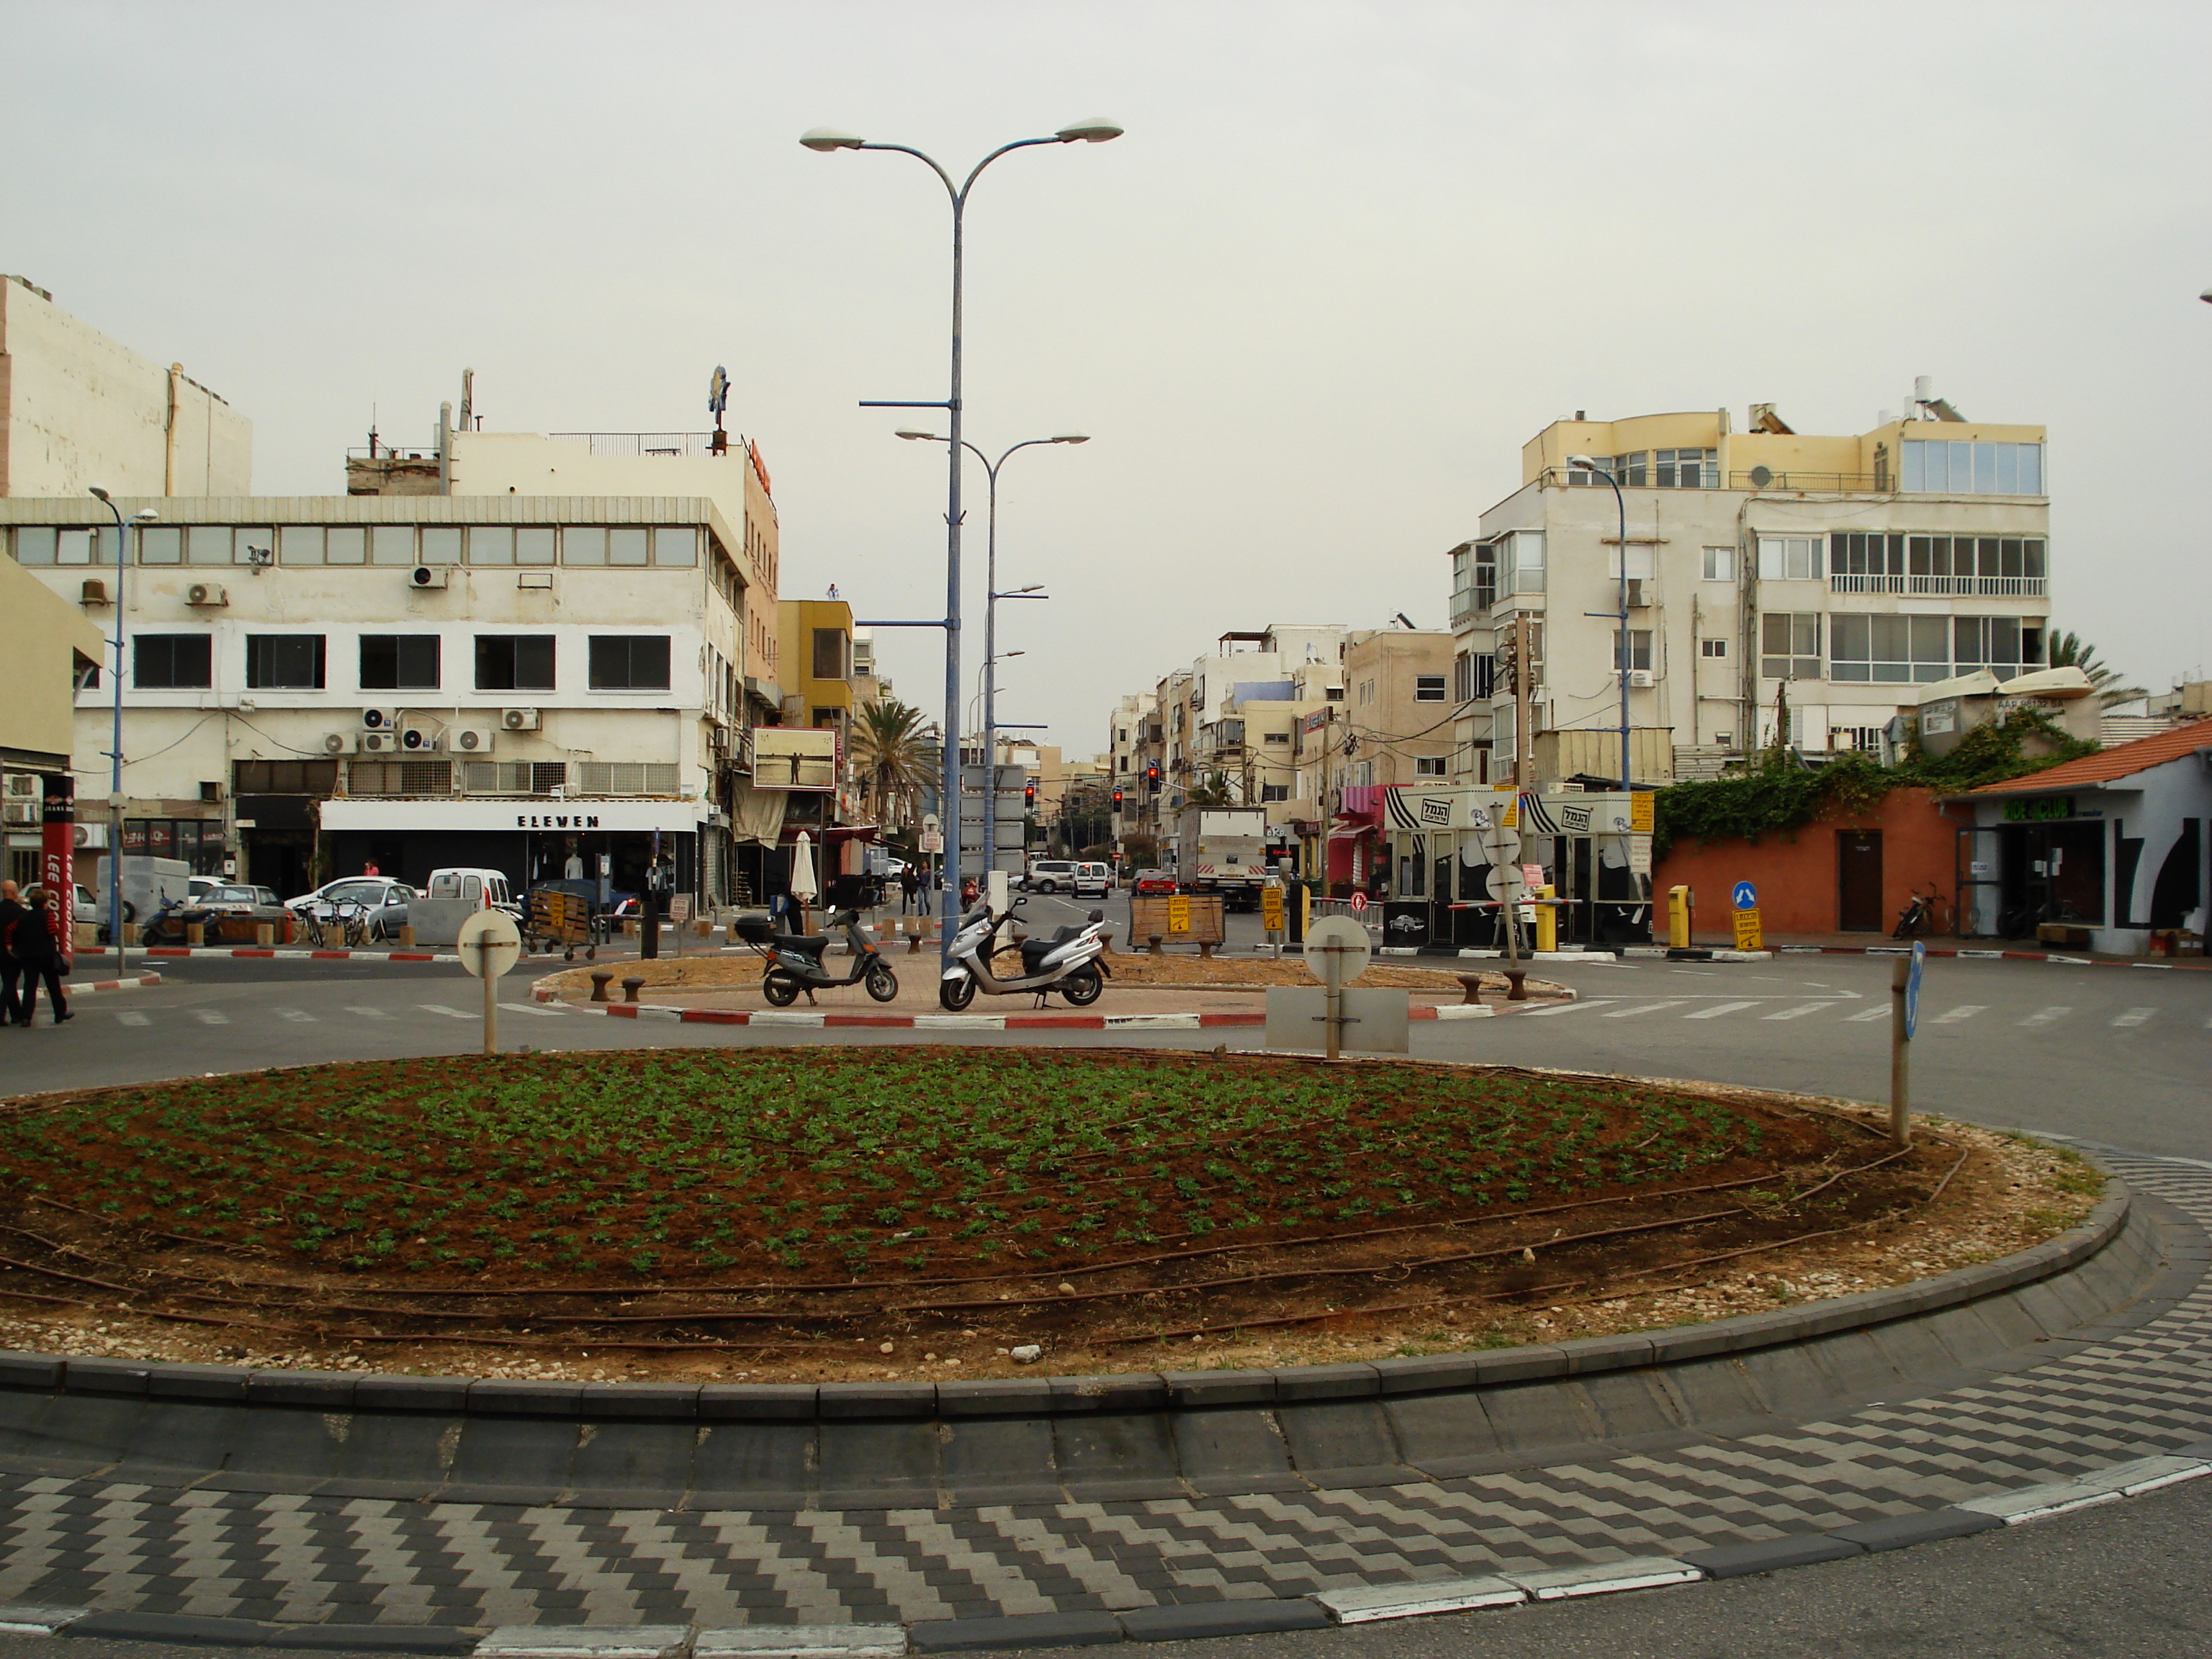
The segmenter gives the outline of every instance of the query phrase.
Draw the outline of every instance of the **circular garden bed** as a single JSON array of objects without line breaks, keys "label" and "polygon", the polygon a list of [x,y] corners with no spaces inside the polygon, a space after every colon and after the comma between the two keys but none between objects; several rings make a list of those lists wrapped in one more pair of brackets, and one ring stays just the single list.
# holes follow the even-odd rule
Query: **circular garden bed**
[{"label": "circular garden bed", "polygon": [[1891,1282],[2032,1243],[2076,1220],[2100,1182],[2063,1155],[1951,1127],[1900,1151],[1861,1116],[1755,1091],[1498,1068],[1159,1052],[825,1048],[591,1053],[392,1060],[242,1074],[17,1101],[0,1120],[0,1340],[12,1346],[377,1369],[769,1378],[992,1374],[1042,1354],[1054,1370],[1155,1368],[1485,1346],[1586,1333],[1569,1310],[1610,1309],[1649,1324],[1694,1317],[1714,1287],[1782,1273],[1764,1304]]}]

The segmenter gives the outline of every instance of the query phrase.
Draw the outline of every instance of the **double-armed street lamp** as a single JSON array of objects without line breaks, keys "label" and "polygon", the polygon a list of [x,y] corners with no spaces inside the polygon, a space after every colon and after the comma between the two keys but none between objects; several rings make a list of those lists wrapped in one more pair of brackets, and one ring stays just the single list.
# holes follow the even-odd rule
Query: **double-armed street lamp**
[{"label": "double-armed street lamp", "polygon": [[[125,796],[123,792],[122,690],[124,677],[124,621],[128,552],[126,523],[120,507],[106,488],[94,485],[88,491],[111,511],[117,531],[116,592],[110,678],[112,708],[111,786],[109,802],[108,920],[110,939],[118,954],[118,969],[126,963],[120,880]],[[142,525],[157,520],[158,514],[149,508],[131,514],[129,524]],[[56,896],[58,915],[61,900]]]},{"label": "double-armed street lamp", "polygon": [[857,134],[827,127],[811,129],[799,140],[805,148],[823,154],[842,150],[880,150],[911,155],[932,169],[947,191],[951,211],[951,348],[948,396],[943,400],[863,400],[861,407],[944,408],[948,418],[947,603],[944,620],[924,623],[871,623],[872,626],[929,626],[944,628],[945,638],[944,732],[941,787],[947,868],[952,874],[940,894],[942,953],[948,956],[958,915],[961,822],[959,809],[960,748],[961,494],[963,453],[963,299],[965,208],[976,179],[993,161],[1015,149],[1054,143],[1103,143],[1121,136],[1121,127],[1101,118],[1071,124],[1048,137],[1014,141],[989,152],[957,186],[947,170],[927,154],[908,145],[867,142]]},{"label": "double-armed street lamp", "polygon": [[[995,662],[1002,659],[995,650],[995,605],[1000,599],[1049,599],[1038,584],[1001,593],[996,587],[996,520],[998,482],[1000,469],[1012,454],[1026,447],[1051,445],[1079,445],[1090,441],[1088,434],[1067,433],[1047,438],[1024,441],[1009,447],[994,462],[973,443],[962,441],[963,446],[985,466],[988,477],[986,656],[982,676],[982,751],[985,776],[982,826],[984,870],[995,866],[996,740]],[[941,435],[916,429],[901,429],[896,435],[907,441],[947,441]]]}]

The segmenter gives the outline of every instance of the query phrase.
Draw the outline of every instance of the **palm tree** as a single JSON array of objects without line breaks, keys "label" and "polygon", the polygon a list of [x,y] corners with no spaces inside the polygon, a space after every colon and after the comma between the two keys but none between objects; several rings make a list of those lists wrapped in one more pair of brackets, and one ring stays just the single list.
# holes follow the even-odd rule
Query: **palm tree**
[{"label": "palm tree", "polygon": [[939,726],[927,722],[922,711],[887,694],[861,705],[856,711],[852,729],[854,758],[872,809],[895,825],[904,823],[921,795],[937,786],[939,772],[936,749],[941,741]]},{"label": "palm tree", "polygon": [[2081,668],[2095,689],[2100,708],[2107,708],[2142,699],[2149,695],[2144,687],[2117,685],[2118,674],[2098,659],[2096,647],[2069,630],[2052,635],[2048,654],[2048,665],[2054,668],[2068,666]]}]

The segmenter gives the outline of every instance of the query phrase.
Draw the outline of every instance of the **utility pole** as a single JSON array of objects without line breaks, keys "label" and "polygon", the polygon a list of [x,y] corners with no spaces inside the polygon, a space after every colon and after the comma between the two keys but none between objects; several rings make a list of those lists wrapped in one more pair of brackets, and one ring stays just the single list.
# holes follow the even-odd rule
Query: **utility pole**
[{"label": "utility pole", "polygon": [[1529,726],[1532,714],[1530,644],[1530,621],[1526,613],[1516,615],[1511,625],[1514,645],[1514,687],[1516,704],[1515,735],[1511,780],[1517,790],[1528,782],[1524,757],[1530,753]]}]

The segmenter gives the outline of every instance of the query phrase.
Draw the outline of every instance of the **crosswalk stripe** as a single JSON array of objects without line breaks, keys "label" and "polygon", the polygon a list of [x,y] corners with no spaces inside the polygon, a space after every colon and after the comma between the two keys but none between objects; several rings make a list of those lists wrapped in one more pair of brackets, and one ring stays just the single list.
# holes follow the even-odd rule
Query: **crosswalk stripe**
[{"label": "crosswalk stripe", "polygon": [[345,1011],[360,1018],[373,1019],[387,1019],[392,1018],[388,1012],[380,1008],[364,1006],[349,1006]]},{"label": "crosswalk stripe", "polygon": [[1929,1023],[1933,1024],[1946,1024],[1963,1022],[1988,1009],[1986,1005],[1960,1005],[1945,1012]]},{"label": "crosswalk stripe", "polygon": [[2156,1012],[2155,1007],[2145,1006],[2130,1007],[2112,1019],[2110,1023],[2114,1027],[2131,1027],[2142,1025],[2153,1017]]},{"label": "crosswalk stripe", "polygon": [[1846,1016],[1847,1021],[1853,1023],[1861,1023],[1889,1018],[1892,1011],[1886,1007],[1877,1006]]},{"label": "crosswalk stripe", "polygon": [[317,1017],[303,1010],[285,1008],[276,1011],[282,1018],[296,1023],[318,1023]]},{"label": "crosswalk stripe", "polygon": [[134,1011],[124,1011],[117,1014],[118,1022],[127,1026],[143,1027],[149,1024],[149,1018],[146,1014]]},{"label": "crosswalk stripe", "polygon": [[1522,1018],[1559,1017],[1591,1008],[1607,1006],[1613,999],[1580,1000],[1528,1010]]},{"label": "crosswalk stripe", "polygon": [[480,1015],[441,1005],[417,1005],[424,1011],[460,1019],[470,1019],[479,1018]]},{"label": "crosswalk stripe", "polygon": [[212,1025],[229,1023],[228,1015],[217,1010],[203,1008],[193,1010],[194,1017],[202,1023]]},{"label": "crosswalk stripe", "polygon": [[2070,1006],[2061,1006],[2045,1007],[2021,1019],[2017,1024],[2022,1026],[2038,1026],[2053,1023],[2072,1012]]},{"label": "crosswalk stripe", "polygon": [[544,1017],[565,1017],[569,1011],[563,1007],[501,1001],[498,1006],[504,1010]]},{"label": "crosswalk stripe", "polygon": [[1833,1002],[1813,1002],[1779,1011],[1763,1016],[1767,1020],[1782,1020],[1791,1019],[1834,1006]]},{"label": "crosswalk stripe", "polygon": [[1610,1018],[1627,1018],[1684,1006],[1679,1000],[1633,1006],[1609,1010],[1604,1017]]},{"label": "crosswalk stripe", "polygon": [[1696,1011],[1684,1016],[1685,1019],[1705,1019],[1716,1018],[1734,1012],[1759,1006],[1753,1001],[1735,1001],[1720,1004],[1710,1008]]}]

